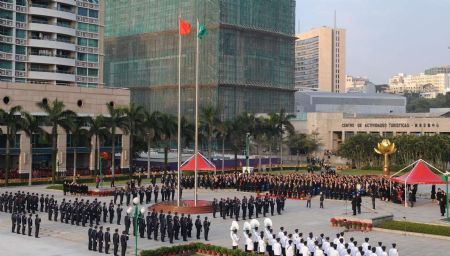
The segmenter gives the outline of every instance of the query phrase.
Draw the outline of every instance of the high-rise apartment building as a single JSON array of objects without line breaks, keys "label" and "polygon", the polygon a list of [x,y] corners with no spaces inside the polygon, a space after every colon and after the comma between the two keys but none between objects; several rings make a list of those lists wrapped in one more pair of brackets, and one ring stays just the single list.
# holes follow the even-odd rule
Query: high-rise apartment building
[{"label": "high-rise apartment building", "polygon": [[295,88],[298,90],[310,89],[328,92],[345,92],[346,76],[346,33],[345,29],[339,29],[326,27],[322,27],[298,34],[295,46]]},{"label": "high-rise apartment building", "polygon": [[236,1],[220,0],[113,0],[106,4],[105,41],[105,83],[109,86],[130,88],[132,93],[132,101],[142,105],[150,112],[157,110],[173,114],[177,114],[178,78],[178,17],[181,13],[182,18],[191,24],[192,30],[190,35],[182,37],[182,62],[181,66],[182,100],[183,115],[192,119],[194,112],[195,59],[196,53],[196,19],[205,24],[209,31],[207,36],[200,41],[200,107],[213,106],[220,110],[222,118],[229,119],[244,111],[255,113],[265,113],[284,109],[291,113],[294,109],[294,38],[295,0]]},{"label": "high-rise apartment building", "polygon": [[389,80],[389,87],[387,92],[397,94],[416,93],[420,94],[423,98],[435,98],[439,94],[445,94],[450,92],[450,73],[445,73],[444,70],[439,71],[433,71],[429,69],[426,71],[430,74],[421,73],[416,75],[406,75],[402,73],[392,76]]},{"label": "high-rise apartment building", "polygon": [[103,87],[103,35],[104,13],[104,0],[0,0],[0,80],[9,82],[46,84],[89,87]]}]

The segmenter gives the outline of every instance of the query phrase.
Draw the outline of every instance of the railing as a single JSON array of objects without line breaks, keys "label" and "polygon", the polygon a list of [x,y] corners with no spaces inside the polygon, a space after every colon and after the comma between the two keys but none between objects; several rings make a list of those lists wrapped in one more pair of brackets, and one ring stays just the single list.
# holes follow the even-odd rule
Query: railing
[{"label": "railing", "polygon": [[99,6],[100,5],[86,2],[77,1],[77,5],[80,7],[91,8],[89,9],[99,10]]},{"label": "railing", "polygon": [[26,71],[15,71],[15,76],[18,77],[26,77]]},{"label": "railing", "polygon": [[36,3],[32,3],[31,6],[32,7],[43,8],[55,10],[64,12],[73,13],[74,15],[75,11],[68,8],[62,7],[58,6],[60,7],[52,7],[48,5]]},{"label": "railing", "polygon": [[54,73],[69,74],[75,74],[75,72],[74,71],[58,70],[49,70],[37,68],[30,68],[29,71],[40,72]]},{"label": "railing", "polygon": [[77,31],[77,36],[87,38],[93,39],[97,39],[99,38],[99,34],[97,33],[87,32]]},{"label": "railing", "polygon": [[76,29],[69,24],[60,22],[56,22],[58,23],[55,25],[62,27],[71,28],[72,29]]},{"label": "railing", "polygon": [[19,45],[25,45],[26,44],[26,40],[24,39],[20,39],[16,38],[16,44]]},{"label": "railing", "polygon": [[77,21],[80,22],[90,23],[94,24],[98,24],[99,22],[98,23],[98,18],[95,18],[83,16],[78,15],[77,17]]},{"label": "railing", "polygon": [[16,27],[18,28],[25,29],[26,27],[26,23],[22,22],[20,22],[16,21]]},{"label": "railing", "polygon": [[13,22],[12,19],[10,19],[0,18],[0,25],[12,27],[13,26]]},{"label": "railing", "polygon": [[11,43],[13,42],[13,38],[11,36],[1,35],[0,36],[0,42],[7,43]]},{"label": "railing", "polygon": [[32,18],[31,23],[44,24],[51,25],[49,21],[37,20],[33,20]]},{"label": "railing", "polygon": [[27,60],[27,56],[26,55],[16,54],[15,56],[15,60],[18,61],[25,61]]},{"label": "railing", "polygon": [[73,44],[75,44],[75,42],[70,40],[71,39],[67,39],[57,38],[55,39],[47,37],[41,37],[34,35],[33,36],[32,34],[31,39],[39,40],[54,41],[66,43]]},{"label": "railing", "polygon": [[0,68],[0,75],[3,76],[12,76],[12,71],[13,70],[9,69]]},{"label": "railing", "polygon": [[13,55],[12,53],[2,52],[0,50],[0,59],[11,60],[13,59]]},{"label": "railing", "polygon": [[1,1],[0,4],[0,8],[8,10],[13,10],[13,4],[8,2],[5,2]]},{"label": "railing", "polygon": [[27,7],[25,6],[16,5],[16,10],[17,12],[21,12],[26,13],[27,11]]}]

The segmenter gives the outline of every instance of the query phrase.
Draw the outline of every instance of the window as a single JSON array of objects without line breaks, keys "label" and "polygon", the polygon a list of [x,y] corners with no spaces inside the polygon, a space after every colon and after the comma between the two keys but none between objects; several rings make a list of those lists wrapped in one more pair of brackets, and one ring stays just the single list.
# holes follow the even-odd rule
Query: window
[{"label": "window", "polygon": [[98,70],[96,69],[89,69],[88,72],[88,76],[92,76],[97,77],[98,75]]},{"label": "window", "polygon": [[98,18],[98,11],[96,10],[89,9],[89,17],[94,18]]},{"label": "window", "polygon": [[93,24],[89,24],[89,32],[98,32],[98,25]]},{"label": "window", "polygon": [[88,9],[84,8],[78,7],[78,15],[84,16],[88,16]]},{"label": "window", "polygon": [[13,12],[11,11],[3,10],[1,11],[0,12],[0,18],[12,20],[13,18]]},{"label": "window", "polygon": [[16,16],[16,21],[21,22],[26,22],[26,15],[22,13],[18,13],[17,11]]},{"label": "window", "polygon": [[79,68],[78,66],[77,71],[77,75],[79,75],[86,76],[87,74],[87,69],[85,68]]},{"label": "window", "polygon": [[[26,6],[27,3],[26,0],[16,0],[16,5],[25,6]],[[17,12],[16,15],[18,14]]]},{"label": "window", "polygon": [[1,52],[12,53],[12,46],[13,45],[9,44],[0,43],[0,50]]},{"label": "window", "polygon": [[12,61],[0,60],[0,68],[7,69],[12,69]]},{"label": "window", "polygon": [[77,53],[77,59],[83,61],[87,61],[87,54],[85,53]]},{"label": "window", "polygon": [[16,70],[25,71],[25,63],[21,62],[16,62],[15,64],[15,68]]},{"label": "window", "polygon": [[98,62],[98,55],[94,54],[88,54],[88,61],[91,62]]},{"label": "window", "polygon": [[27,31],[23,30],[16,29],[16,37],[19,38],[23,39],[26,38],[26,32]]},{"label": "window", "polygon": [[78,44],[79,45],[83,46],[87,46],[88,44],[88,39],[84,38],[77,38]]},{"label": "window", "polygon": [[26,55],[26,47],[22,46],[17,46],[16,44],[15,48],[16,50],[16,54]]},{"label": "window", "polygon": [[88,42],[88,46],[93,47],[98,47],[98,40],[94,39],[89,39]]},{"label": "window", "polygon": [[82,31],[86,31],[86,33],[89,29],[89,24],[85,23],[83,23],[79,22],[78,25],[77,29]]}]

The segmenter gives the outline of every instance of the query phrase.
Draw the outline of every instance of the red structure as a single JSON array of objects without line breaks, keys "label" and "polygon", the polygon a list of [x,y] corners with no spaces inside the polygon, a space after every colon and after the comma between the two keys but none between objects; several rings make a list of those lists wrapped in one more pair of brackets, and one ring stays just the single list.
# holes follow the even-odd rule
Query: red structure
[{"label": "red structure", "polygon": [[429,167],[425,164],[423,160],[418,160],[417,162],[410,172],[398,177],[392,177],[390,181],[405,184],[446,184],[446,182],[442,180],[441,176],[438,175],[431,171]]},{"label": "red structure", "polygon": [[158,212],[162,210],[167,213],[168,211],[180,213],[191,214],[202,214],[209,213],[213,212],[213,209],[212,202],[203,200],[197,200],[197,207],[195,207],[194,200],[181,200],[180,202],[180,206],[178,207],[176,201],[167,201],[155,204],[149,207],[150,211],[154,209]]},{"label": "red structure", "polygon": [[206,172],[215,171],[216,167],[213,163],[200,153],[197,154],[192,156],[182,164],[180,168],[182,172],[183,171],[194,171],[195,169],[195,159],[197,159],[197,170],[200,172]]}]

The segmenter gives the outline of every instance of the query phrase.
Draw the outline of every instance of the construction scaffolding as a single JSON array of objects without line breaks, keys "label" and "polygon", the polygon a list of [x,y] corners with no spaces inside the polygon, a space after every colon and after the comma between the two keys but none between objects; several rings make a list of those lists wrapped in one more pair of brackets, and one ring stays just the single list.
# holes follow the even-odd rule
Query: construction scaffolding
[{"label": "construction scaffolding", "polygon": [[[278,111],[282,108],[293,112],[294,98],[294,23],[295,1],[290,0],[134,0],[110,0],[106,2],[105,53],[105,86],[132,88],[132,100],[144,106],[149,111],[160,111],[175,114],[177,107],[178,41],[178,15],[190,23],[194,32],[197,18],[207,26],[209,34],[200,42],[200,107],[212,105],[222,110],[223,118],[229,119],[244,111],[256,113]],[[182,39],[182,61],[181,78],[183,90],[183,116],[193,116],[194,110],[195,60],[196,34],[192,33]]]}]

